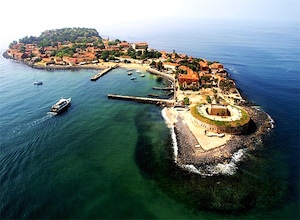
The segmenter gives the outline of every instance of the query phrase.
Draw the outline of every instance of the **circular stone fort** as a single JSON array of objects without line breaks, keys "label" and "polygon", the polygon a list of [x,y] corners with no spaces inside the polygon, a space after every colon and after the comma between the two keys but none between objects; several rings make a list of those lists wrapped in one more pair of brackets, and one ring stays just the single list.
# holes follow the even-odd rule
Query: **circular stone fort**
[{"label": "circular stone fort", "polygon": [[199,120],[194,120],[194,122],[207,131],[211,132],[222,133],[237,134],[241,134],[246,133],[249,127],[250,118],[247,112],[243,109],[239,107],[230,105],[208,104],[200,104],[200,105],[192,107],[191,112],[194,117]]}]

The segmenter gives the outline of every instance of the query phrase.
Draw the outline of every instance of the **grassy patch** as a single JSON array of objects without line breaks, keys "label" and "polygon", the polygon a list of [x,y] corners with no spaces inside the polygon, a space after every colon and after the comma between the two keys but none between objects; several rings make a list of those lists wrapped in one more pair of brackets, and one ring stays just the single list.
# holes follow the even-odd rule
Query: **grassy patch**
[{"label": "grassy patch", "polygon": [[195,105],[190,108],[192,116],[205,123],[217,126],[228,127],[233,127],[242,126],[246,124],[250,121],[250,118],[248,114],[245,110],[241,109],[242,115],[240,119],[241,120],[231,121],[224,121],[212,120],[208,118],[205,117],[199,113],[197,109],[197,105]]}]

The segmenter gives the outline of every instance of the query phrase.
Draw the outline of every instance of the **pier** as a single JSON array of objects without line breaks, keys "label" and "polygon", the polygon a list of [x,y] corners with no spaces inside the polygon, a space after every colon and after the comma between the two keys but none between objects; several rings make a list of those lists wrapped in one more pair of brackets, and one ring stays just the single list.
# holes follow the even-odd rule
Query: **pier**
[{"label": "pier", "polygon": [[163,99],[153,98],[141,97],[131,96],[119,95],[113,94],[109,94],[106,96],[110,99],[116,99],[123,100],[134,101],[142,103],[147,103],[159,105],[165,105],[169,106],[174,105],[175,101],[176,100]]},{"label": "pier", "polygon": [[174,90],[174,87],[153,87],[154,90]]},{"label": "pier", "polygon": [[113,69],[117,68],[118,66],[118,64],[115,65],[110,67],[103,70],[99,73],[98,73],[91,78],[91,81],[95,81],[100,78],[100,77],[104,75]]}]

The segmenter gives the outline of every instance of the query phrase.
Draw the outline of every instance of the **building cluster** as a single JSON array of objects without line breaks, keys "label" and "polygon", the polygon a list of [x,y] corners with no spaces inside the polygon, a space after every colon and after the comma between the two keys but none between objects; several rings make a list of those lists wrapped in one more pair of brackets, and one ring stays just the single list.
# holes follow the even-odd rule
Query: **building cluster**
[{"label": "building cluster", "polygon": [[[60,41],[52,45],[54,46],[40,47],[36,44],[30,44],[18,43],[13,45],[6,51],[8,56],[14,59],[23,60],[40,65],[68,65],[72,66],[98,63],[101,59],[101,55],[104,51],[111,52],[119,52],[124,55],[119,58],[119,61],[123,61],[130,58],[128,55],[128,51],[132,50],[141,54],[148,52],[148,43],[144,42],[136,43],[129,43],[125,41],[113,42],[107,39],[102,39],[101,47],[92,43],[85,43],[83,48],[81,43],[74,44],[70,43],[62,44]],[[210,62],[206,60],[194,58],[184,54],[170,53],[163,51],[158,52],[162,55],[158,58],[149,58],[139,62],[155,63],[156,67],[160,62],[162,70],[170,74],[176,74],[180,88],[198,90],[202,87],[218,87],[221,81],[227,81],[227,73],[224,69],[223,65],[217,62]],[[58,51],[69,48],[73,50],[75,45],[76,47],[71,56],[64,55],[59,57],[56,52]],[[190,68],[189,64],[193,64],[194,68]]]},{"label": "building cluster", "polygon": [[[164,51],[162,51],[162,57],[155,61],[157,62],[161,61],[164,69],[169,73],[173,73],[177,74],[178,81],[179,85],[182,89],[190,89],[197,90],[202,87],[206,88],[218,87],[221,81],[226,81],[228,74],[225,70],[222,64],[215,62],[210,62],[206,60],[194,58],[192,56],[188,56],[184,54],[178,54],[174,52],[172,53],[167,53]],[[189,64],[193,65],[195,70],[189,67]]]},{"label": "building cluster", "polygon": [[69,65],[73,66],[78,65],[83,65],[89,63],[95,63],[99,62],[99,58],[102,52],[105,51],[111,52],[112,51],[121,52],[125,55],[129,49],[134,49],[136,52],[141,51],[142,53],[147,50],[148,46],[147,42],[135,43],[129,43],[125,41],[113,44],[108,40],[102,39],[103,45],[102,47],[96,46],[92,43],[85,43],[84,49],[79,46],[83,43],[76,43],[78,46],[72,56],[56,56],[54,52],[66,48],[71,48],[75,45],[73,43],[63,44],[60,42],[56,43],[55,46],[40,47],[36,44],[29,44],[19,43],[14,45],[6,51],[8,56],[14,59],[19,60],[23,60],[27,61],[34,62],[38,61],[40,65]]}]

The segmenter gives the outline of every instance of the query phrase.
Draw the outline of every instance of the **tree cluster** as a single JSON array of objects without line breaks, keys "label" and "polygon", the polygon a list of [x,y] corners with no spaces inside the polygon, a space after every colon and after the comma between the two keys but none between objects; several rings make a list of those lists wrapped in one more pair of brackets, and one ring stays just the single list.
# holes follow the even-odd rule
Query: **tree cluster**
[{"label": "tree cluster", "polygon": [[99,35],[96,29],[86,28],[64,28],[60,29],[57,29],[44,31],[39,37],[30,36],[30,37],[26,36],[18,41],[21,43],[28,44],[32,44],[34,43],[41,47],[52,46],[57,42],[61,42],[64,43],[68,42],[75,43],[93,43],[98,44],[102,42],[102,38]]}]

